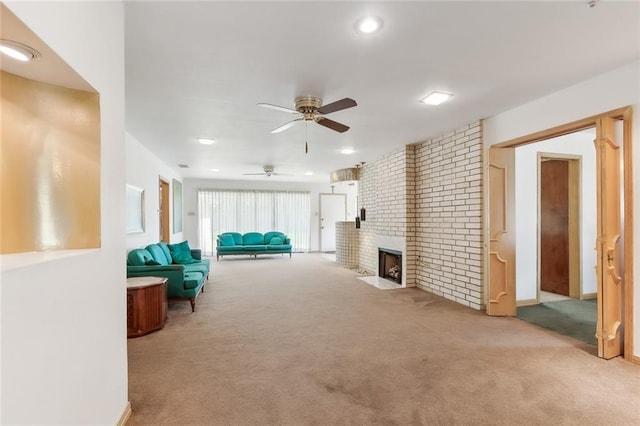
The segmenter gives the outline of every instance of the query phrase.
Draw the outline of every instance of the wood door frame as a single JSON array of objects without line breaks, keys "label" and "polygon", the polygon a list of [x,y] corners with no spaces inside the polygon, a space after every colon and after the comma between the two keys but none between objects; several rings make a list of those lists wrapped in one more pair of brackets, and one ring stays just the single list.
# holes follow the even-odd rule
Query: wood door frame
[{"label": "wood door frame", "polygon": [[[624,359],[640,364],[640,357],[633,357],[633,298],[634,291],[633,280],[633,174],[632,149],[632,115],[633,111],[631,106],[627,106],[537,132],[493,145],[487,148],[500,148],[521,146],[542,141],[583,130],[596,126],[599,119],[609,117],[623,121],[623,177],[624,199],[623,209],[624,213],[624,278],[623,302],[624,312]],[[485,184],[485,198],[487,189]]]},{"label": "wood door frame", "polygon": [[538,199],[537,210],[537,302],[540,303],[541,281],[541,240],[542,236],[541,215],[541,197],[542,193],[541,182],[542,178],[541,173],[542,161],[547,160],[566,160],[569,164],[569,185],[569,225],[568,233],[569,243],[569,297],[576,299],[582,299],[582,271],[581,262],[582,258],[581,241],[582,217],[581,198],[582,181],[581,177],[582,167],[582,156],[568,154],[537,152],[537,195]]},{"label": "wood door frame", "polygon": [[[171,234],[169,226],[170,226],[170,204],[169,200],[170,194],[170,185],[169,181],[159,177],[159,202],[158,213],[159,213],[160,241],[169,243]],[[162,197],[163,190],[165,196]],[[163,235],[165,231],[167,235]]]}]

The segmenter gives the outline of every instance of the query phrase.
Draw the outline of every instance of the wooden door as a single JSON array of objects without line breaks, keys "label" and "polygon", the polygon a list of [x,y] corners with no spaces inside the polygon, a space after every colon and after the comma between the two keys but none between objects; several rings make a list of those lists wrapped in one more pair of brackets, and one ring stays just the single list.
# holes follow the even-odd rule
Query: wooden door
[{"label": "wooden door", "polygon": [[569,160],[545,159],[540,163],[540,289],[552,293],[569,296],[570,267],[569,234]]},{"label": "wooden door", "polygon": [[619,246],[621,231],[620,208],[620,145],[615,133],[615,119],[606,117],[598,119],[596,131],[597,207],[597,223],[598,235],[596,244],[597,250],[597,263],[596,270],[598,282],[598,315],[596,335],[598,339],[598,355],[603,358],[608,359],[621,355],[622,351],[622,280],[620,275]]},{"label": "wooden door", "polygon": [[170,236],[169,225],[170,221],[169,196],[169,183],[161,179],[160,178],[159,185],[159,225],[160,223],[159,231],[159,235],[160,241],[170,243]]},{"label": "wooden door", "polygon": [[488,302],[486,307],[488,315],[497,316],[515,316],[516,312],[515,291],[515,183],[514,175],[515,169],[515,148],[491,148],[489,152],[488,173],[488,207],[489,250],[488,269],[489,289]]}]

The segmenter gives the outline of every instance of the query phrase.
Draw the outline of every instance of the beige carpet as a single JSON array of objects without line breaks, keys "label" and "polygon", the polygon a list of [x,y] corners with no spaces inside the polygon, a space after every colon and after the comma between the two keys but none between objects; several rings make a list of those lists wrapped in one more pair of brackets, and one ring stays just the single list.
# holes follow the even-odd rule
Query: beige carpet
[{"label": "beige carpet", "polygon": [[212,277],[205,293],[198,298],[196,313],[191,314],[188,303],[170,304],[167,326],[161,331],[129,341],[129,397],[134,411],[129,424],[207,425],[436,425],[445,424],[502,425],[525,424],[625,425],[640,424],[640,367],[618,359],[603,361],[587,351],[588,346],[513,318],[494,318],[415,289],[379,290],[358,279],[356,274],[316,254],[294,254],[293,258],[276,256],[255,259],[231,257],[212,263]]}]

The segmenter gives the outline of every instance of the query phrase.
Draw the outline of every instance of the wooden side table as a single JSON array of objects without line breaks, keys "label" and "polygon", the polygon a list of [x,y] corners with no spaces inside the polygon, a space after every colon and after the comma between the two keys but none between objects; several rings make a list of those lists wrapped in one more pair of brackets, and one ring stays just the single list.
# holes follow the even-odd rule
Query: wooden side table
[{"label": "wooden side table", "polygon": [[127,279],[127,337],[139,337],[164,328],[167,318],[167,278],[159,277],[132,277]]}]

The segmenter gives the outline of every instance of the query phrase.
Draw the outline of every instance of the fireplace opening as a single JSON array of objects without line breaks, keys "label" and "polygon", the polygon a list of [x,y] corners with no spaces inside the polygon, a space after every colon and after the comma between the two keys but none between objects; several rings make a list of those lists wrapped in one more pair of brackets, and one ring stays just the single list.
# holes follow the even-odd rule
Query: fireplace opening
[{"label": "fireplace opening", "polygon": [[378,275],[383,278],[390,280],[399,284],[402,284],[402,252],[394,250],[379,248],[379,268]]}]

